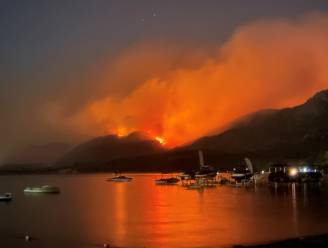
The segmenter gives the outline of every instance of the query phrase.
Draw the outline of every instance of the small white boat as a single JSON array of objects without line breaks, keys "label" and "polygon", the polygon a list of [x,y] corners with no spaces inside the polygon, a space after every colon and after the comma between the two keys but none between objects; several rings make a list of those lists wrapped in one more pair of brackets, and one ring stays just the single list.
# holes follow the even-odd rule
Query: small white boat
[{"label": "small white boat", "polygon": [[43,185],[45,186],[37,187],[27,187],[24,189],[24,193],[60,193],[60,189],[58,187],[47,185]]},{"label": "small white boat", "polygon": [[110,178],[108,178],[107,181],[120,182],[129,182],[134,178],[123,176],[119,175],[121,176],[117,176]]},{"label": "small white boat", "polygon": [[3,193],[5,194],[0,194],[0,201],[11,201],[12,199],[12,194],[10,193]]}]

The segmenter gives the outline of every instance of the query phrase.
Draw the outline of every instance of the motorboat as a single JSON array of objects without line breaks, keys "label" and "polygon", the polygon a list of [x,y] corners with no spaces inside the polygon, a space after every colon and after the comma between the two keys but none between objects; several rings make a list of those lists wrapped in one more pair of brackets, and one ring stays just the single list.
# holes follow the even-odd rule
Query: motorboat
[{"label": "motorboat", "polygon": [[12,200],[12,194],[10,193],[3,193],[5,194],[0,194],[0,201],[7,201],[7,202]]},{"label": "motorboat", "polygon": [[217,176],[217,172],[213,167],[209,166],[206,166],[204,165],[200,167],[199,171],[197,171],[195,177],[196,179],[201,178],[215,178]]},{"label": "motorboat", "polygon": [[195,184],[193,185],[194,184],[188,185],[192,188],[190,189],[196,188],[200,188],[199,186],[201,186],[201,188],[205,187],[216,187],[217,183],[217,170],[213,167],[209,165],[205,165],[204,160],[204,158],[202,150],[200,150],[198,151],[200,167],[198,171],[195,174]]},{"label": "motorboat", "polygon": [[212,166],[206,165],[205,166],[204,159],[204,158],[202,150],[200,150],[198,151],[200,167],[198,171],[196,172],[195,177],[196,181],[198,179],[205,178],[209,179],[213,179],[217,176],[217,172]]},{"label": "motorboat", "polygon": [[133,178],[120,175],[119,176],[111,177],[113,178],[108,178],[107,181],[118,182],[130,182]]},{"label": "motorboat", "polygon": [[253,167],[252,163],[251,162],[248,158],[245,158],[246,166],[247,167],[242,167],[234,168],[231,174],[231,178],[235,180],[236,183],[247,182],[249,182],[252,178],[254,174]]},{"label": "motorboat", "polygon": [[232,171],[231,178],[233,179],[237,182],[239,182],[243,180],[249,180],[253,175],[254,174],[250,172],[248,168],[244,168],[240,167],[242,168],[234,168],[233,173]]},{"label": "motorboat", "polygon": [[45,186],[37,187],[27,187],[24,189],[24,193],[54,193],[52,194],[60,193],[60,191],[59,187],[47,185],[43,185]]},{"label": "motorboat", "polygon": [[166,178],[156,179],[155,182],[156,185],[173,185],[177,184],[180,180],[178,178],[174,177],[168,177],[170,178]]}]

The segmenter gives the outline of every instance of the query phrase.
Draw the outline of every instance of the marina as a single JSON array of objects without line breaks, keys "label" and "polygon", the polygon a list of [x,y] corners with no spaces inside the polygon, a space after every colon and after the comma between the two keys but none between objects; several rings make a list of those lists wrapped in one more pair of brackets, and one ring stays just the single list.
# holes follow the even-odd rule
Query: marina
[{"label": "marina", "polygon": [[[166,187],[158,187],[154,182],[161,174],[125,174],[135,179],[128,183],[107,183],[104,179],[108,174],[79,174],[75,175],[33,175],[1,176],[0,187],[11,191],[16,200],[7,204],[0,204],[1,212],[3,216],[0,226],[0,233],[6,233],[6,247],[24,247],[26,234],[31,237],[29,247],[90,247],[94,244],[108,244],[120,247],[200,247],[196,244],[218,247],[239,244],[251,244],[328,232],[328,216],[326,212],[328,205],[328,188],[324,185],[291,183],[287,184],[280,184],[276,187],[267,185],[252,185],[255,187],[238,187],[228,184],[218,184],[214,187],[201,187],[202,189],[188,190],[179,182],[176,186]],[[62,193],[52,196],[41,194],[31,197],[23,193],[25,185],[41,185],[46,183],[60,187]],[[185,233],[181,237],[175,233]],[[183,239],[188,234],[188,240]],[[40,228],[48,225],[47,229]]]},{"label": "marina", "polygon": [[205,187],[214,187],[218,184],[223,185],[230,185],[238,187],[252,187],[256,185],[265,185],[269,186],[273,184],[276,186],[277,184],[300,183],[311,183],[315,184],[323,181],[323,176],[324,172],[322,172],[318,169],[313,168],[309,166],[294,166],[290,164],[281,164],[273,163],[267,172],[263,170],[255,173],[253,164],[249,158],[244,158],[245,165],[234,168],[229,171],[217,171],[213,166],[205,165],[203,151],[198,150],[200,169],[189,172],[182,172],[176,178],[180,178],[182,186],[186,187],[188,189],[202,189]]}]

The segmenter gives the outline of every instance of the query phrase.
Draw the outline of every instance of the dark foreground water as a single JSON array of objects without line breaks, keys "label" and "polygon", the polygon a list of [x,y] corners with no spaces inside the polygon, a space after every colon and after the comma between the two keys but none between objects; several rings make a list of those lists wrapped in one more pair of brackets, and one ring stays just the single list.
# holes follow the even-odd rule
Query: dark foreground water
[{"label": "dark foreground water", "polygon": [[[277,188],[259,187],[250,189],[222,186],[202,191],[187,190],[180,186],[156,186],[153,181],[160,175],[132,175],[135,179],[130,183],[120,183],[106,182],[105,178],[109,176],[104,174],[89,175],[50,175],[0,176],[0,192],[13,192],[14,200],[8,204],[0,203],[0,247],[59,247],[63,248],[82,247],[101,247],[103,243],[109,243],[115,246],[122,247],[224,247],[236,244],[247,244],[280,239],[297,236],[328,232],[328,190],[321,188],[291,186]],[[60,186],[62,191],[59,195],[24,195],[23,190],[27,185],[43,185],[50,184]],[[23,238],[26,233],[37,239],[29,243],[25,242]]]}]

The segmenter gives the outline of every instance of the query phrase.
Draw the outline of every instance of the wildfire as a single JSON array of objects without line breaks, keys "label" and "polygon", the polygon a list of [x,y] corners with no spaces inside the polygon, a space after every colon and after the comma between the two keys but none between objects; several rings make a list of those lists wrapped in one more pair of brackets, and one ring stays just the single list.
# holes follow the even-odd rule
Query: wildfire
[{"label": "wildfire", "polygon": [[[92,79],[92,83],[99,81],[96,92],[104,91],[100,98],[96,94],[73,115],[66,115],[65,107],[45,112],[52,124],[57,127],[59,117],[63,128],[71,128],[83,134],[95,136],[113,132],[122,138],[132,132],[140,132],[145,134],[149,140],[154,140],[165,147],[172,147],[190,143],[201,137],[221,132],[237,119],[260,109],[267,109],[288,107],[300,104],[315,92],[328,87],[327,57],[322,55],[328,53],[328,36],[326,31],[328,24],[328,15],[311,16],[290,22],[286,20],[255,22],[237,29],[229,40],[213,52],[193,50],[186,49],[181,55],[178,51],[183,50],[178,48],[145,45],[140,47],[134,46],[108,64],[110,72],[100,73],[99,80]],[[112,94],[105,82],[115,83]]]},{"label": "wildfire", "polygon": [[118,128],[116,132],[114,133],[116,133],[118,137],[123,137],[127,135],[128,133],[128,132],[127,128],[123,127],[119,127],[121,128]]},{"label": "wildfire", "polygon": [[165,145],[166,143],[166,141],[162,138],[158,136],[156,136],[155,139],[156,140],[162,145]]}]

